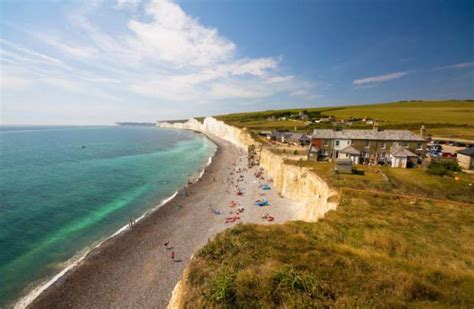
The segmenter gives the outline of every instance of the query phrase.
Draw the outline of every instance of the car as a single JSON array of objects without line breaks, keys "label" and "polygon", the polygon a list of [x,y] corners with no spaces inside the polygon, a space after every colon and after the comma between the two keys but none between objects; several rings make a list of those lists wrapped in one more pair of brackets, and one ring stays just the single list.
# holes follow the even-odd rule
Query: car
[{"label": "car", "polygon": [[442,153],[442,157],[445,158],[452,158],[456,157],[456,155],[452,153],[447,152],[443,152],[445,153]]}]

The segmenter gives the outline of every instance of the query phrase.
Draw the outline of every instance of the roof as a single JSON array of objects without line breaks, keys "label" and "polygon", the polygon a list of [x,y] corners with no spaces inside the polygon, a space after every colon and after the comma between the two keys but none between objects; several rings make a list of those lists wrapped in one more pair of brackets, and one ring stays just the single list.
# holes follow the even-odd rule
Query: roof
[{"label": "roof", "polygon": [[376,131],[371,129],[369,130],[345,129],[336,131],[331,129],[315,129],[312,136],[313,138],[330,139],[349,139],[372,140],[402,141],[425,141],[425,139],[407,130],[384,130]]},{"label": "roof", "polygon": [[415,154],[407,149],[403,148],[397,148],[393,150],[392,149],[391,154],[395,157],[417,157],[419,156]]},{"label": "roof", "polygon": [[341,153],[345,153],[355,155],[360,155],[360,151],[359,151],[353,147],[351,146],[349,146],[344,148],[338,151]]},{"label": "roof", "polygon": [[473,157],[474,155],[474,148],[472,147],[470,148],[466,148],[458,152],[460,154],[461,154]]}]

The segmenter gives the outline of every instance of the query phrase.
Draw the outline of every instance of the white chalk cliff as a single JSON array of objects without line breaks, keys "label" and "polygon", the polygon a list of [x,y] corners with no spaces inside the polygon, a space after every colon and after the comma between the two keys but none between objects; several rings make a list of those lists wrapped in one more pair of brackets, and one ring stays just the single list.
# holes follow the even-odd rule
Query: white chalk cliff
[{"label": "white chalk cliff", "polygon": [[[266,170],[270,177],[274,178],[274,187],[285,197],[298,202],[295,210],[295,218],[306,221],[315,221],[324,216],[325,212],[337,208],[338,198],[338,192],[330,188],[324,180],[308,169],[285,163],[283,157],[263,148],[260,158],[260,166]],[[238,147],[246,150],[249,145],[253,144],[257,144],[246,130],[237,128],[226,124],[212,117],[206,117],[202,123],[194,119],[190,119],[186,122],[180,123],[172,123],[162,122],[158,124],[159,127],[191,130],[214,135],[227,141]]]},{"label": "white chalk cliff", "polygon": [[[285,158],[266,149],[262,149],[260,157],[260,166],[266,170],[268,174],[274,181],[273,186],[279,191],[281,195],[297,202],[294,210],[295,218],[306,221],[316,221],[323,216],[327,211],[335,209],[338,203],[338,192],[330,188],[324,180],[317,175],[306,168],[284,163]],[[194,119],[190,119],[186,122],[182,123],[172,123],[162,122],[158,124],[159,127],[191,130],[214,135],[231,143],[240,148],[247,150],[247,147],[252,144],[257,145],[258,143],[253,140],[248,131],[231,126],[212,117],[206,117],[202,123]],[[182,304],[185,281],[181,279],[175,287],[170,301],[167,308],[172,309],[183,308]],[[187,276],[185,271],[183,278]]]}]

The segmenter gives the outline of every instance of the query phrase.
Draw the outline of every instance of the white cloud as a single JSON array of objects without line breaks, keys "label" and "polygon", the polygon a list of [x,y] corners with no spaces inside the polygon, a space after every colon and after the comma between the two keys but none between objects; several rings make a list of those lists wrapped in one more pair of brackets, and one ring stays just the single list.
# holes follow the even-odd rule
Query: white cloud
[{"label": "white cloud", "polygon": [[186,15],[182,9],[175,3],[165,0],[155,0],[150,3],[146,10],[146,14],[153,20],[150,22],[141,22],[137,20],[131,20],[128,24],[129,29],[134,33],[134,36],[128,38],[127,44],[131,51],[145,61],[153,61],[160,60],[171,65],[180,66],[189,65],[201,67],[214,64],[231,57],[236,47],[233,43],[224,37],[219,35],[217,29],[205,27],[196,20]]},{"label": "white cloud", "polygon": [[122,25],[124,32],[111,34],[93,22],[94,12],[98,11],[100,3],[86,4],[83,9],[76,10],[73,15],[67,16],[78,36],[69,36],[60,29],[52,35],[44,31],[27,32],[49,47],[53,47],[52,56],[30,50],[23,51],[17,46],[10,46],[8,55],[1,54],[2,60],[15,61],[29,72],[35,72],[35,77],[30,77],[30,83],[38,83],[76,93],[81,92],[85,93],[97,84],[108,91],[153,98],[169,102],[209,103],[229,100],[266,98],[284,93],[307,99],[314,97],[313,92],[314,85],[301,80],[292,75],[284,75],[279,72],[281,57],[240,58],[236,56],[237,46],[214,28],[204,25],[198,20],[186,14],[178,4],[168,0],[154,0],[146,5],[136,2],[117,1],[117,8],[125,8],[130,5],[144,9],[144,18],[138,18],[142,14],[137,14]]},{"label": "white cloud", "polygon": [[410,72],[394,72],[396,73],[391,73],[383,75],[368,77],[360,79],[357,79],[353,81],[353,85],[360,86],[361,86],[369,84],[375,84],[384,82],[401,78],[407,75]]},{"label": "white cloud", "polygon": [[97,49],[92,47],[86,46],[74,45],[70,45],[62,42],[58,39],[49,35],[41,34],[37,34],[38,38],[42,41],[61,50],[64,53],[71,56],[81,58],[91,58],[97,55],[98,51]]},{"label": "white cloud", "polygon": [[[27,59],[33,61],[54,64],[58,65],[62,64],[62,61],[58,59],[26,48],[22,46],[6,40],[0,39],[2,55],[5,55],[19,59],[19,58],[23,60]],[[7,51],[6,50],[7,47],[15,51],[15,53]]]},{"label": "white cloud", "polygon": [[116,4],[116,8],[119,9],[134,9],[139,5],[140,1],[141,0],[117,0]]},{"label": "white cloud", "polygon": [[438,70],[453,69],[462,69],[474,67],[474,62],[463,62],[465,63],[461,63],[450,65],[438,67],[433,69],[434,71]]}]

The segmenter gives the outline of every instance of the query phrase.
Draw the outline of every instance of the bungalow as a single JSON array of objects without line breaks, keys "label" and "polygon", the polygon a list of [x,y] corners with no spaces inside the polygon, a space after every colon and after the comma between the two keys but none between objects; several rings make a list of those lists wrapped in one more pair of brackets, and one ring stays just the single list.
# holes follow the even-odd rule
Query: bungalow
[{"label": "bungalow", "polygon": [[303,133],[289,132],[285,132],[273,131],[270,136],[270,139],[278,142],[292,144],[309,145],[311,141],[311,138],[307,135]]},{"label": "bungalow", "polygon": [[464,169],[469,170],[474,170],[474,148],[470,147],[472,148],[466,148],[458,152],[456,158],[457,156],[457,161],[460,166]]},{"label": "bungalow", "polygon": [[318,160],[331,158],[332,159],[350,159],[354,164],[363,163],[391,163],[392,167],[401,167],[403,168],[415,166],[420,159],[423,158],[426,150],[426,139],[407,130],[382,130],[375,124],[373,130],[327,129],[315,129],[312,136],[311,145],[308,154],[308,159],[313,158]]}]

